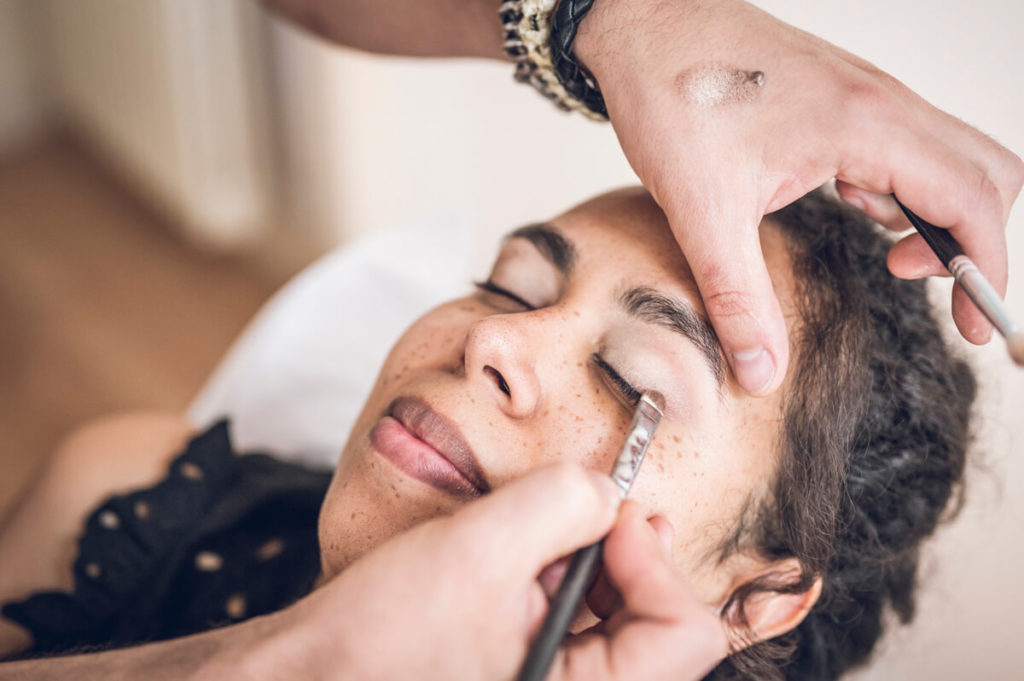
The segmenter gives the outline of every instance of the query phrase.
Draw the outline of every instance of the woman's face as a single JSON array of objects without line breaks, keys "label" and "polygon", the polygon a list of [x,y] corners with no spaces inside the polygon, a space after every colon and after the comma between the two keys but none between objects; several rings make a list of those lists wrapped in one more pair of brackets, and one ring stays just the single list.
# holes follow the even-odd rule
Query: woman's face
[{"label": "woman's face", "polygon": [[[442,515],[547,463],[568,459],[598,471],[609,472],[631,421],[637,391],[656,390],[666,397],[666,412],[630,495],[651,515],[662,515],[674,525],[673,558],[703,601],[721,605],[745,570],[740,557],[719,564],[717,549],[732,535],[747,504],[765,493],[775,466],[774,446],[780,427],[781,390],[769,397],[751,398],[735,383],[708,322],[692,274],[669,230],[663,214],[644,191],[636,189],[603,194],[548,223],[519,230],[502,247],[487,283],[473,294],[435,308],[411,326],[393,348],[349,438],[322,510],[319,529],[325,577],[330,577],[386,539],[426,519]],[[770,224],[762,228],[762,248],[787,318],[792,320],[791,266],[780,234]]]}]

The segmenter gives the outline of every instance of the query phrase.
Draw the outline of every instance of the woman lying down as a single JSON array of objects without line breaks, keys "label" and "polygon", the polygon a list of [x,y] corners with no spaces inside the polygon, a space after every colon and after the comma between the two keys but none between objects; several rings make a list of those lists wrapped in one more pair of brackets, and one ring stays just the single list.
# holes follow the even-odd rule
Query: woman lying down
[{"label": "woman lying down", "polygon": [[[913,617],[918,552],[961,484],[974,382],[967,366],[950,354],[931,315],[923,283],[894,280],[884,268],[889,241],[863,217],[817,192],[763,220],[760,243],[788,323],[793,359],[781,390],[766,398],[751,397],[735,383],[706,318],[693,278],[656,204],[642,189],[600,195],[549,222],[517,229],[505,240],[488,279],[467,296],[433,309],[407,329],[384,364],[333,474],[233,450],[225,422],[195,435],[177,416],[125,415],[86,427],[63,446],[0,533],[0,591],[3,655],[31,659],[0,667],[28,675],[72,668],[53,656],[120,648],[215,630],[177,643],[133,648],[134,668],[110,652],[70,658],[91,671],[89,658],[105,659],[112,669],[194,669],[229,648],[229,631],[256,631],[293,665],[288,677],[314,676],[295,661],[293,641],[269,634],[278,623],[320,618],[306,633],[311,641],[332,632],[326,647],[340,678],[441,678],[467,650],[445,648],[448,624],[485,614],[472,630],[500,631],[505,618],[535,628],[566,564],[553,559],[606,533],[615,513],[525,575],[531,587],[506,608],[504,578],[536,555],[491,538],[449,557],[426,522],[499,499],[503,488],[541,467],[567,479],[610,469],[642,390],[656,390],[666,397],[666,413],[630,497],[606,543],[605,562],[552,679],[582,673],[588,640],[631,632],[638,647],[657,639],[658,616],[636,630],[627,610],[658,589],[657,570],[630,576],[647,531],[695,608],[719,630],[700,640],[721,646],[705,669],[675,670],[675,678],[833,679],[869,658],[891,610],[905,623]],[[507,514],[488,527],[486,537],[503,537],[523,523],[557,525],[585,495],[551,500],[542,519]],[[390,569],[411,554],[384,603],[332,585]],[[481,677],[511,678],[530,641],[509,637]],[[418,623],[420,644],[388,648],[388,638],[409,622]],[[387,540],[417,525],[419,550]],[[238,653],[234,670],[259,673],[251,658]],[[658,655],[645,655],[650,666],[674,658],[669,645]],[[644,669],[619,667],[620,678],[646,678]],[[453,570],[469,576],[453,590],[444,577]],[[348,659],[356,646],[374,661]],[[488,643],[462,642],[482,656]],[[674,590],[656,601],[682,604]]]}]

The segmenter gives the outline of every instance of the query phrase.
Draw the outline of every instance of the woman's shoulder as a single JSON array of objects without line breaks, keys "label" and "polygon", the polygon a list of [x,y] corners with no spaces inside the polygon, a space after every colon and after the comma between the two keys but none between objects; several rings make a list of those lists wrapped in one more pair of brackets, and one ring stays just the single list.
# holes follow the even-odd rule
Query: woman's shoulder
[{"label": "woman's shoulder", "polygon": [[[182,415],[169,412],[141,411],[114,415],[91,422],[75,430],[49,457],[41,473],[25,491],[11,513],[0,524],[0,603],[20,598],[37,591],[53,589],[68,590],[73,585],[72,570],[79,536],[90,513],[106,498],[155,483],[165,475],[170,461],[185,448],[194,431]],[[17,638],[11,624],[0,629],[0,656],[12,649],[8,638]]]},{"label": "woman's shoulder", "polygon": [[105,497],[156,483],[164,475],[171,460],[184,449],[194,431],[183,415],[171,412],[143,411],[116,414],[93,421],[75,430],[54,453],[47,465],[43,477],[46,483],[30,493],[59,494],[63,504],[73,506],[79,520]]},{"label": "woman's shoulder", "polygon": [[[228,422],[223,419],[195,435],[180,419],[151,414],[114,419],[88,427],[69,439],[0,540],[0,588],[8,577],[5,542],[23,541],[11,550],[30,552],[16,590],[0,589],[0,657],[15,652],[51,654],[84,646],[117,646],[181,636],[280,609],[308,592],[320,568],[315,519],[332,474],[258,453],[237,455],[232,445]],[[61,513],[67,516],[59,528],[46,513],[73,487],[78,498]],[[11,627],[24,629],[13,648],[3,644]],[[46,575],[29,571],[30,563],[45,563]]]}]

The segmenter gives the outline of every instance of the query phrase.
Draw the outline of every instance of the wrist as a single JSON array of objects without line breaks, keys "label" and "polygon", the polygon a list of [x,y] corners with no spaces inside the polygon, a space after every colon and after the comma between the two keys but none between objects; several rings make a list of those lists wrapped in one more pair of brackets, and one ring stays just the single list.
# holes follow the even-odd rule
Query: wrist
[{"label": "wrist", "polygon": [[600,54],[604,51],[610,51],[607,42],[609,34],[607,26],[608,18],[611,11],[610,5],[617,0],[595,0],[594,4],[580,24],[577,32],[573,50],[578,62],[590,72],[594,74],[593,65],[600,61]]},{"label": "wrist", "polygon": [[634,78],[641,75],[633,72],[645,58],[649,60],[657,54],[670,51],[675,59],[685,58],[687,54],[699,55],[707,35],[706,28],[710,20],[724,11],[726,5],[746,5],[742,0],[597,0],[579,26],[573,50],[578,63],[590,72],[600,86],[603,79],[631,74]]}]

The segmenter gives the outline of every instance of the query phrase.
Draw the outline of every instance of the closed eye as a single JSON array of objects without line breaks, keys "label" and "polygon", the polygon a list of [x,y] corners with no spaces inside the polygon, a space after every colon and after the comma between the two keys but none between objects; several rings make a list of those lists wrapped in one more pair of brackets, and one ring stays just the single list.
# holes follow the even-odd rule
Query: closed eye
[{"label": "closed eye", "polygon": [[625,405],[631,409],[636,407],[642,395],[640,391],[635,388],[629,383],[610,365],[597,353],[592,353],[592,359],[595,364],[607,378],[616,395]]},{"label": "closed eye", "polygon": [[487,280],[482,282],[474,282],[474,286],[479,290],[489,292],[506,298],[520,305],[527,310],[534,310],[536,308],[517,295],[497,285],[491,281]]}]

